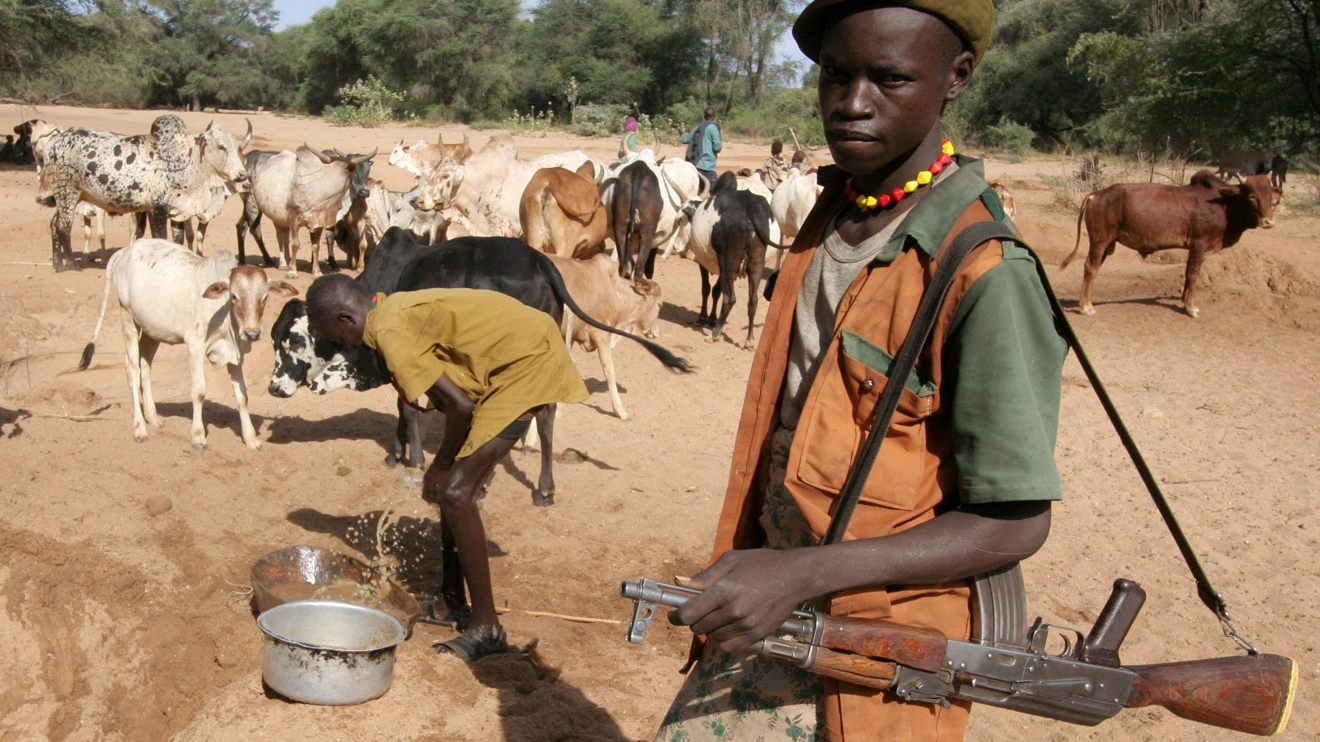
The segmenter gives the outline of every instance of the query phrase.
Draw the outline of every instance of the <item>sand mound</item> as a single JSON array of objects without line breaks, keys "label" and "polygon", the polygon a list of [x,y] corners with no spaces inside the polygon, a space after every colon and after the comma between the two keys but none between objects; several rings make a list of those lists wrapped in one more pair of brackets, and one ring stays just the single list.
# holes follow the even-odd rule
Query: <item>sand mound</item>
[{"label": "sand mound", "polygon": [[1311,297],[1320,296],[1320,284],[1304,275],[1292,264],[1255,249],[1238,247],[1226,249],[1215,258],[1209,259],[1204,264],[1201,277],[1204,285],[1223,290],[1239,290],[1253,292],[1266,292],[1280,298]]}]

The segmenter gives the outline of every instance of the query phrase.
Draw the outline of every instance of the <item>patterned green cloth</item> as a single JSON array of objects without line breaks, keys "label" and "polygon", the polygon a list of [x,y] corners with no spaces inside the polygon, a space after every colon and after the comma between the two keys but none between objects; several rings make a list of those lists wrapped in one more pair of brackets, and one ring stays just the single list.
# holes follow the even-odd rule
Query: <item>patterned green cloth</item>
[{"label": "patterned green cloth", "polygon": [[708,645],[708,650],[684,681],[655,738],[655,742],[695,742],[709,740],[728,742],[817,742],[818,705],[824,697],[821,677],[786,661],[754,655],[734,656]]},{"label": "patterned green cloth", "polygon": [[[708,644],[705,653],[686,677],[655,738],[655,742],[695,742],[713,740],[728,742],[813,742],[824,739],[823,729],[818,738],[818,720],[823,714],[820,708],[825,693],[822,678],[789,662],[753,654],[732,656]],[[786,549],[813,545],[815,539],[788,491],[783,486],[786,459],[793,431],[781,429],[773,437],[770,480],[761,517],[769,548]]]}]

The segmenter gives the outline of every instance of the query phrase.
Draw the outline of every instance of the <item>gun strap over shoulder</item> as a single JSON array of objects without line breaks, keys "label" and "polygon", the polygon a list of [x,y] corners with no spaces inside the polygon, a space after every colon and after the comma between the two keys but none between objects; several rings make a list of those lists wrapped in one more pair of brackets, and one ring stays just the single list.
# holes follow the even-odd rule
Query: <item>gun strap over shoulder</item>
[{"label": "gun strap over shoulder", "polygon": [[[1231,623],[1226,603],[1213,587],[1174,515],[1152,472],[1142,456],[1066,317],[1046,275],[1043,263],[1008,225],[995,221],[973,223],[956,236],[943,253],[931,282],[922,298],[912,324],[888,374],[888,380],[874,411],[869,432],[841,490],[837,507],[821,544],[832,544],[841,542],[880,447],[889,428],[903,388],[901,380],[907,378],[929,336],[940,308],[960,264],[973,249],[989,240],[1011,240],[1030,252],[1035,262],[1039,278],[1056,320],[1056,327],[1072,349],[1153,500],[1196,582],[1198,597],[1219,619],[1223,632],[1250,655],[1258,655],[1258,650],[1238,634]],[[992,629],[983,623],[996,617],[981,607],[982,632]]]}]

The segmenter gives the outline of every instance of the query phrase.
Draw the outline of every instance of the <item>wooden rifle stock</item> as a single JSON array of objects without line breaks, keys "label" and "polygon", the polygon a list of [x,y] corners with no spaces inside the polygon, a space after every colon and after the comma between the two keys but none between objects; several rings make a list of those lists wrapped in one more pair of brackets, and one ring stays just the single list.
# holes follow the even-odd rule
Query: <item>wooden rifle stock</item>
[{"label": "wooden rifle stock", "polygon": [[1292,659],[1277,655],[1264,654],[1255,656],[1238,656],[1127,667],[1137,675],[1126,707],[1158,705],[1181,717],[1197,722],[1258,735],[1274,736],[1283,731],[1289,718],[1298,678],[1297,666]]},{"label": "wooden rifle stock", "polygon": [[937,630],[900,624],[880,619],[854,619],[821,614],[818,620],[821,625],[818,642],[820,646],[864,656],[888,659],[908,667],[929,672],[938,672],[943,662],[948,641],[947,637]]}]

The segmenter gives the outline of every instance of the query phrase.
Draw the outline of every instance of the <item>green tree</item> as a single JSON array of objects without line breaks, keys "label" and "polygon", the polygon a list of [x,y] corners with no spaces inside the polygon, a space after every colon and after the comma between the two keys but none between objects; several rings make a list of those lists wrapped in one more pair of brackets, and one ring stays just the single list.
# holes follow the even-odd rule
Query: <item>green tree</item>
[{"label": "green tree", "polygon": [[542,109],[562,101],[562,90],[570,79],[578,80],[578,96],[583,103],[635,105],[644,111],[660,110],[686,93],[685,85],[697,68],[695,60],[701,37],[660,4],[638,0],[547,0],[531,10],[531,22],[519,30],[519,80],[525,104]]},{"label": "green tree", "polygon": [[316,114],[335,101],[336,91],[354,81],[373,74],[392,89],[405,90],[415,102],[440,104],[451,107],[459,117],[496,114],[513,95],[513,70],[516,64],[513,52],[514,25],[519,9],[517,0],[417,0],[405,3],[388,0],[340,0],[335,6],[316,13],[310,25],[300,96],[303,107]]},{"label": "green tree", "polygon": [[271,0],[151,0],[142,7],[159,22],[159,38],[143,52],[142,61],[151,102],[169,105],[185,105],[192,111],[208,105],[251,105],[255,95],[263,89],[260,67],[254,63],[253,51],[271,34],[276,15]]},{"label": "green tree", "polygon": [[974,83],[965,96],[954,104],[953,118],[962,121],[974,139],[989,128],[1007,122],[1026,125],[1045,140],[1070,141],[1086,137],[1085,126],[1104,111],[1104,100],[1099,85],[1088,76],[1085,64],[1069,60],[1068,53],[1083,34],[1110,31],[1126,37],[1138,32],[1143,9],[1125,0],[1102,0],[1081,3],[1070,0],[1005,0],[999,8],[993,41],[976,73]]}]

